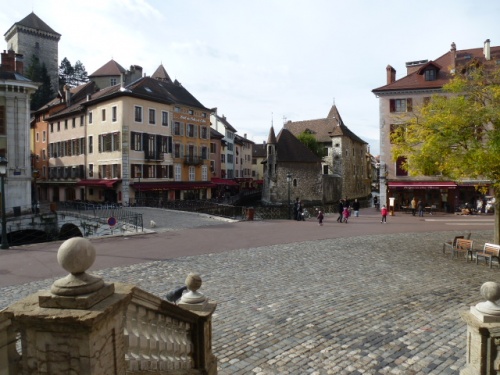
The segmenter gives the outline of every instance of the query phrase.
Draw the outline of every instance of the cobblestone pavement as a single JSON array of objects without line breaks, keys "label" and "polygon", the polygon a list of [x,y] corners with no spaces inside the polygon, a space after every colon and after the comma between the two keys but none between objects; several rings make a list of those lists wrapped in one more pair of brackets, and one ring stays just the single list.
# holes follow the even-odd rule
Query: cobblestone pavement
[{"label": "cobblestone pavement", "polygon": [[[466,326],[460,317],[460,312],[481,301],[480,286],[487,281],[500,281],[500,270],[451,258],[450,254],[442,255],[442,242],[460,233],[448,232],[389,234],[330,239],[235,250],[223,253],[192,256],[107,269],[93,272],[107,280],[133,283],[150,292],[164,297],[166,291],[183,284],[188,272],[201,273],[203,280],[202,293],[219,303],[213,319],[213,350],[218,358],[219,375],[324,374],[456,374],[465,365],[466,343]],[[54,280],[50,279],[21,285],[0,288],[0,308],[40,289],[47,289]],[[474,231],[474,240],[486,242],[491,239],[492,231]]]}]

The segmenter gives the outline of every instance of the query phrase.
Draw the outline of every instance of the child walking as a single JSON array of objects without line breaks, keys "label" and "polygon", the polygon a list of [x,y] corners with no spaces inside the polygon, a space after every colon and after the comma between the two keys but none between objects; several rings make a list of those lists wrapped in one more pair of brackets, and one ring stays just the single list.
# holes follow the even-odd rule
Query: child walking
[{"label": "child walking", "polygon": [[342,215],[343,213],[343,222],[346,223],[348,222],[348,219],[350,215],[349,207],[345,206],[347,207],[344,207],[343,211]]},{"label": "child walking", "polygon": [[382,218],[381,219],[381,223],[387,223],[387,217],[388,211],[385,205],[383,205],[381,211]]},{"label": "child walking", "polygon": [[317,218],[319,222],[319,225],[322,226],[323,224],[324,215],[323,215],[322,211],[319,211],[318,214]]}]

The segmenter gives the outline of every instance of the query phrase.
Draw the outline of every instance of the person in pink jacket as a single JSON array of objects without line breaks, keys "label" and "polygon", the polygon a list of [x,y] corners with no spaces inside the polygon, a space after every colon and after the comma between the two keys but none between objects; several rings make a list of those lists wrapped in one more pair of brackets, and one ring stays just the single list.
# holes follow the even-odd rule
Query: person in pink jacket
[{"label": "person in pink jacket", "polygon": [[350,215],[349,207],[347,206],[346,205],[343,209],[343,213],[342,211],[343,217],[343,222],[346,223],[348,222],[348,219]]},{"label": "person in pink jacket", "polygon": [[382,217],[381,219],[381,223],[387,223],[387,217],[388,211],[385,205],[383,205],[381,209],[381,213]]}]

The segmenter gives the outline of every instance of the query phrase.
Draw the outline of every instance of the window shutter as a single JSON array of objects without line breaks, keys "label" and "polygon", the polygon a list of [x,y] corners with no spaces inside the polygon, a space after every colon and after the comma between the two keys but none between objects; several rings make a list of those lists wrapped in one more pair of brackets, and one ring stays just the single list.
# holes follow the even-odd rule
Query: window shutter
[{"label": "window shutter", "polygon": [[180,144],[180,157],[183,158],[184,156],[184,144]]},{"label": "window shutter", "polygon": [[412,98],[408,98],[407,101],[407,112],[412,112]]},{"label": "window shutter", "polygon": [[395,112],[395,101],[394,99],[390,99],[390,112]]},{"label": "window shutter", "polygon": [[167,151],[168,153],[172,153],[173,149],[173,146],[172,137],[170,136],[167,137],[168,145],[168,151]]},{"label": "window shutter", "polygon": [[142,144],[143,151],[147,154],[149,151],[149,135],[147,133],[143,133]]},{"label": "window shutter", "polygon": [[183,136],[184,136],[185,132],[185,125],[184,123],[180,123],[180,135]]},{"label": "window shutter", "polygon": [[194,138],[198,138],[198,125],[193,125],[194,129]]}]

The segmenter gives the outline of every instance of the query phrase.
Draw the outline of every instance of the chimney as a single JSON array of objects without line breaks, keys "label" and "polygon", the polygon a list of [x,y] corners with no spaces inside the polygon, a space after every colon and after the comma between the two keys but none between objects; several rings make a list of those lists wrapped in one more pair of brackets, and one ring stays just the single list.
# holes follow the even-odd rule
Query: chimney
[{"label": "chimney", "polygon": [[23,55],[21,54],[15,54],[15,71],[20,74],[23,74],[24,68]]},{"label": "chimney", "polygon": [[488,38],[484,43],[484,48],[483,50],[485,59],[488,61],[491,59],[491,52],[490,45],[490,41]]},{"label": "chimney", "polygon": [[450,71],[453,75],[455,73],[456,65],[456,44],[453,42],[452,41],[450,52],[451,63],[450,66]]},{"label": "chimney", "polygon": [[15,54],[13,50],[5,51],[4,49],[4,51],[1,55],[1,67],[2,71],[11,72],[15,71],[15,62],[14,60]]},{"label": "chimney", "polygon": [[247,133],[244,133],[244,138],[247,139]]},{"label": "chimney", "polygon": [[396,78],[396,71],[392,66],[388,65],[386,68],[387,74],[387,84],[391,84],[391,83],[395,82]]},{"label": "chimney", "polygon": [[64,85],[65,99],[66,105],[68,108],[71,104],[71,98],[70,87],[68,85]]}]

